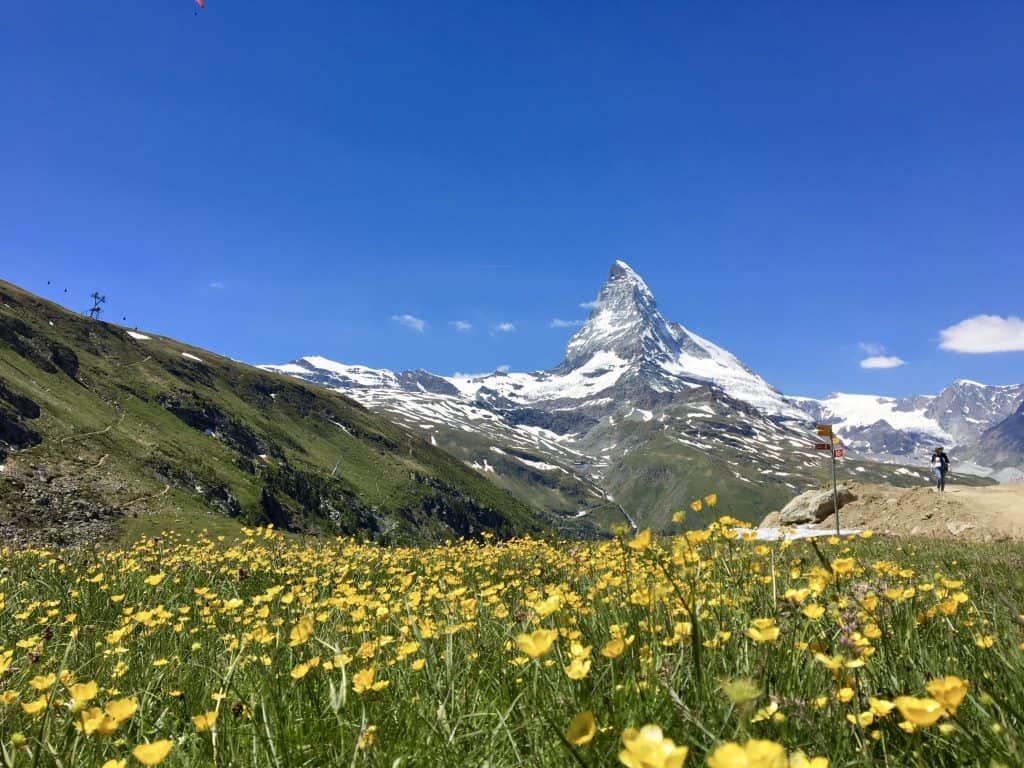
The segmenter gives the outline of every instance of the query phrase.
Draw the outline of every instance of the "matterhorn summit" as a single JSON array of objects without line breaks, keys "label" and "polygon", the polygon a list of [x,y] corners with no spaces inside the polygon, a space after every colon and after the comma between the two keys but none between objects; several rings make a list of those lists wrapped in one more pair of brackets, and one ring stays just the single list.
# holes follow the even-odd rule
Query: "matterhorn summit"
[{"label": "matterhorn summit", "polygon": [[569,341],[564,361],[551,373],[565,375],[587,366],[596,356],[623,367],[623,381],[646,386],[656,391],[677,391],[703,385],[711,385],[769,415],[794,419],[806,419],[805,413],[786,401],[782,395],[727,351],[678,324],[667,321],[658,310],[654,295],[643,279],[625,261],[616,261],[599,293],[587,322]]}]

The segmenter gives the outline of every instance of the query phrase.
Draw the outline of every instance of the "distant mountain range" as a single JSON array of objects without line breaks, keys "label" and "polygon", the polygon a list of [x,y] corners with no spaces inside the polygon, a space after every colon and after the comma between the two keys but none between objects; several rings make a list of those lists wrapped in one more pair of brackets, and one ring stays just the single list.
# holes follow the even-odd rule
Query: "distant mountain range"
[{"label": "distant mountain range", "polygon": [[828,462],[814,448],[810,428],[816,420],[833,423],[855,460],[843,467],[862,479],[904,484],[922,482],[930,448],[941,442],[978,475],[1024,466],[1024,453],[1000,425],[1013,419],[1024,398],[1024,385],[995,388],[961,380],[936,395],[902,399],[836,394],[822,400],[785,396],[723,348],[661,315],[652,292],[636,272],[619,260],[612,267],[586,323],[569,340],[563,362],[548,371],[445,377],[421,370],[396,373],[312,356],[265,368],[343,392],[426,437],[534,506],[567,518],[591,517],[597,524],[627,516],[641,524],[665,525],[672,512],[713,491],[731,503],[730,511],[754,517],[781,505],[799,489],[824,481]]}]

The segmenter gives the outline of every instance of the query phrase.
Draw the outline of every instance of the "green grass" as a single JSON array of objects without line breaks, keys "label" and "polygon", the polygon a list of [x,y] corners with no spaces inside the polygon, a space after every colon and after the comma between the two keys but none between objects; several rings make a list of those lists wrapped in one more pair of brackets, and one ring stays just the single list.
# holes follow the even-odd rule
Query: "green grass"
[{"label": "green grass", "polygon": [[[382,548],[346,540],[293,538],[261,532],[234,542],[209,535],[187,537],[169,532],[124,548],[2,552],[0,629],[0,724],[4,766],[102,765],[108,759],[128,759],[138,744],[168,740],[167,766],[419,766],[615,766],[625,731],[653,723],[690,752],[686,765],[701,765],[724,743],[762,739],[831,760],[831,766],[927,767],[1024,765],[1023,545],[976,546],[868,539],[757,545],[721,529],[642,545],[642,541],[464,543],[427,548]],[[871,697],[889,703],[904,695],[925,697],[928,682],[950,674],[968,681],[967,697],[937,724],[906,734],[899,709],[863,728],[846,718],[869,710]],[[87,708],[123,698],[136,698],[139,709],[107,736],[79,732],[82,706],[69,702],[71,678],[99,687]],[[592,711],[598,728],[589,744],[571,747],[562,738],[574,714]],[[540,628],[558,634],[547,652],[533,660],[520,651],[520,636]],[[769,619],[780,629],[776,640],[760,643],[746,634],[755,619]],[[749,697],[726,696],[725,683],[748,680]],[[216,711],[213,731],[199,731],[192,717]],[[814,654],[855,662],[833,673]],[[574,657],[591,663],[578,680],[566,674]],[[626,647],[613,659],[601,653],[617,635]],[[377,689],[357,685],[371,668]],[[803,614],[812,603],[825,611],[819,619]]]},{"label": "green grass", "polygon": [[[179,518],[216,512],[250,524],[271,522],[297,532],[356,534],[396,542],[436,541],[488,531],[504,536],[549,528],[543,516],[456,459],[343,396],[287,377],[259,370],[164,337],[134,340],[123,327],[89,320],[0,281],[0,378],[11,393],[39,405],[39,417],[19,417],[0,396],[0,419],[17,422],[40,435],[40,443],[9,454],[0,494],[0,524],[40,531],[61,526],[76,503],[113,507],[118,516],[144,512],[151,517]],[[117,528],[130,532],[136,524],[127,520]],[[61,529],[75,533],[74,524]]]}]

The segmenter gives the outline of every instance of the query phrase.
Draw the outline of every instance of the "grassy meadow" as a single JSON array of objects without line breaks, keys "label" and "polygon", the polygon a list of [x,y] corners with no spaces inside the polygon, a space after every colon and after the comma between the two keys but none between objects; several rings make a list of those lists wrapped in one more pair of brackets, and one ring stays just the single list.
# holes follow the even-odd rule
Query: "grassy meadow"
[{"label": "grassy meadow", "polygon": [[664,538],[624,535],[599,543],[477,540],[425,548],[385,548],[342,539],[298,539],[264,528],[247,530],[244,538],[171,533],[115,548],[42,549],[0,552],[0,765],[12,766],[612,766],[651,767],[1024,766],[1024,547],[893,542],[865,536],[784,544],[751,541],[725,518],[709,528]]}]

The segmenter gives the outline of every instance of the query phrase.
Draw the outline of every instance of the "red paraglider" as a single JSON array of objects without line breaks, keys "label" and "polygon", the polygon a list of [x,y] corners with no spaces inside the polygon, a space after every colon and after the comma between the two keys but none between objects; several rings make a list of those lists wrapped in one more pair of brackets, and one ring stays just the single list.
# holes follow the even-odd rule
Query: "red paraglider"
[{"label": "red paraglider", "polygon": [[200,9],[205,9],[205,0],[194,0],[196,8],[195,7],[194,12],[197,15]]}]

